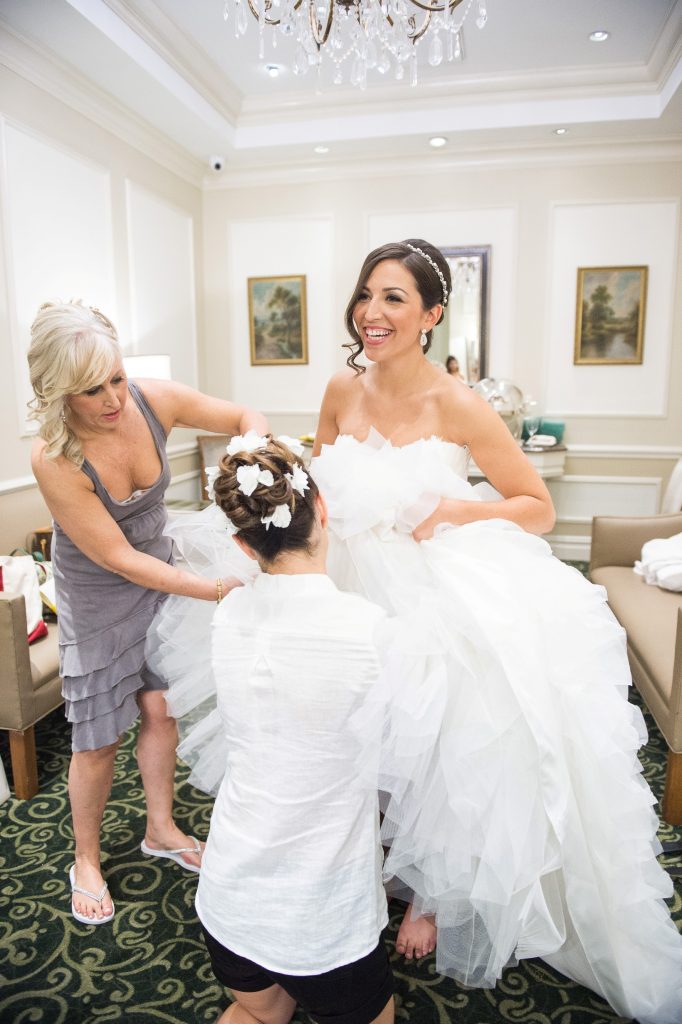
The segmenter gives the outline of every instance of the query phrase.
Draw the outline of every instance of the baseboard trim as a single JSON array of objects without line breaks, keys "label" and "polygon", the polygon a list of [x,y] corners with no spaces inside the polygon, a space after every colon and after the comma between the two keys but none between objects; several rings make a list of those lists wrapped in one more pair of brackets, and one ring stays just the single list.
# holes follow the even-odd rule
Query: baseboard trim
[{"label": "baseboard trim", "polygon": [[591,538],[583,536],[573,535],[555,535],[549,534],[544,538],[550,545],[555,556],[561,560],[576,561],[589,561],[591,549]]}]

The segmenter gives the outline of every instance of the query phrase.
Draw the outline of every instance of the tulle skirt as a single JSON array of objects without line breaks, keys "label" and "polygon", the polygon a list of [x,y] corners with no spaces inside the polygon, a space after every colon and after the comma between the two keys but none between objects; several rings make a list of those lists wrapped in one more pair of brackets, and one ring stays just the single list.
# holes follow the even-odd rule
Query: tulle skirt
[{"label": "tulle skirt", "polygon": [[[433,539],[420,543],[384,522],[355,532],[333,528],[329,557],[330,575],[341,588],[360,592],[394,616],[385,638],[383,684],[391,691],[379,769],[384,813],[382,836],[388,850],[383,871],[389,891],[413,902],[415,913],[434,915],[438,929],[437,969],[470,986],[494,986],[506,966],[537,955],[566,975],[599,993],[623,1016],[648,1024],[682,1023],[682,940],[663,901],[673,893],[671,880],[657,862],[655,799],[642,777],[637,751],[647,736],[640,710],[626,700],[630,678],[623,631],[606,605],[605,592],[553,557],[547,543],[502,520],[438,529]],[[180,754],[194,765],[193,782],[214,793],[222,777],[226,754],[215,705],[208,647],[209,605],[170,598],[161,611],[148,641],[152,669],[170,680],[169,708],[181,718],[183,741]],[[254,571],[210,509],[198,515],[195,536],[212,537],[202,571],[251,577]],[[187,555],[193,524],[180,522],[175,538]]]}]

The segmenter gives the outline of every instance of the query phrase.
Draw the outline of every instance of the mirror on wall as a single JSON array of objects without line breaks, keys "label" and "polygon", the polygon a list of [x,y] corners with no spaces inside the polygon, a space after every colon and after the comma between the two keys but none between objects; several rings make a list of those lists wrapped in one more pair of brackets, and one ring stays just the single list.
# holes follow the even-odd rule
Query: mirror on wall
[{"label": "mirror on wall", "polygon": [[488,375],[488,289],[491,246],[473,246],[468,247],[440,247],[450,266],[452,278],[452,291],[443,321],[434,329],[429,359],[446,367],[450,361],[450,372],[458,373],[466,383],[472,385]]}]

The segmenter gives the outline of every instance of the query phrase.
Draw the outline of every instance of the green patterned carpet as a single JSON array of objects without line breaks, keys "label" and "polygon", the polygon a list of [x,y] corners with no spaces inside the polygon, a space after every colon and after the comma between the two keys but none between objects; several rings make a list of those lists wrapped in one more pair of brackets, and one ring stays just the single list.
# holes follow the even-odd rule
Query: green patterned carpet
[{"label": "green patterned carpet", "polygon": [[[196,877],[178,867],[144,858],[138,849],[144,830],[142,789],[133,754],[135,734],[131,732],[119,751],[113,793],[105,816],[104,869],[118,908],[113,925],[93,929],[77,924],[71,916],[67,872],[71,862],[71,832],[65,781],[69,747],[68,730],[59,710],[37,726],[41,793],[30,802],[7,801],[0,809],[0,1024],[91,1024],[120,1021],[130,1024],[213,1024],[228,1000],[212,977],[193,908]],[[467,990],[435,974],[433,958],[410,966],[395,956],[393,945],[402,910],[394,905],[388,937],[397,981],[397,1020],[425,1024],[491,1024],[500,1020],[516,1024],[598,1024],[621,1021],[602,1000],[535,960],[508,970],[494,991]],[[176,809],[179,823],[188,832],[204,838],[208,829],[211,800],[183,782],[185,771],[179,772]],[[677,881],[672,913],[682,928],[682,828],[662,827],[660,836],[665,848],[662,861]],[[656,794],[661,792],[666,752],[650,720],[651,738],[644,752],[645,773]],[[2,734],[0,753],[7,768],[9,763],[6,734]],[[299,1014],[293,1020],[302,1024],[308,1019]]]}]

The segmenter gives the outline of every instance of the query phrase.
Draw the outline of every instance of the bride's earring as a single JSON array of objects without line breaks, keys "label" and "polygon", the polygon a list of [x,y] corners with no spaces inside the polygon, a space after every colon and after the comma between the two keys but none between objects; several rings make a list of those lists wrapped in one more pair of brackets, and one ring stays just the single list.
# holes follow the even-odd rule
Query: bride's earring
[{"label": "bride's earring", "polygon": [[426,331],[422,329],[420,337],[420,343],[423,349],[427,346],[428,342],[428,337]]}]

